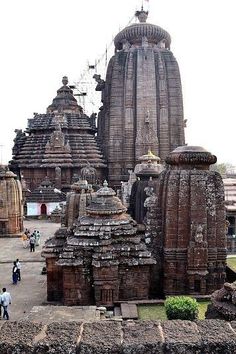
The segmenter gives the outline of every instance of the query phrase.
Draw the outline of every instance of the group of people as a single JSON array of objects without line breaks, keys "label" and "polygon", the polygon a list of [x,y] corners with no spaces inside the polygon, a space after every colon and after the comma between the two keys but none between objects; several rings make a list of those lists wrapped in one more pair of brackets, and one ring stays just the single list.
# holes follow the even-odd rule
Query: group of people
[{"label": "group of people", "polygon": [[35,246],[38,246],[40,243],[40,238],[41,236],[39,231],[38,230],[34,230],[32,234],[29,229],[26,228],[24,233],[22,237],[22,239],[23,247],[25,248],[29,247],[30,248],[30,252],[35,252]]},{"label": "group of people", "polygon": [[[12,300],[11,301],[11,296],[9,292],[7,292],[5,287],[3,288],[2,289],[2,293],[0,295],[0,320],[2,315],[3,319],[9,320],[8,307]],[[3,317],[2,314],[2,307],[3,309]]]},{"label": "group of people", "polygon": [[12,280],[14,285],[16,285],[18,281],[21,281],[21,265],[19,259],[15,259],[17,260],[13,262],[12,275]]}]

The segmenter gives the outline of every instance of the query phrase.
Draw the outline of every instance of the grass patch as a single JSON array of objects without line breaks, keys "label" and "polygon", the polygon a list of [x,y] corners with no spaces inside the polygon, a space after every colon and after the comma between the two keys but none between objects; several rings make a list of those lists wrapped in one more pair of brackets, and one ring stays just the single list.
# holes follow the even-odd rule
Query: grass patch
[{"label": "grass patch", "polygon": [[[166,320],[167,318],[164,305],[162,304],[157,304],[155,305],[138,305],[138,313],[139,319],[144,320]],[[198,318],[201,320],[205,319],[205,312],[206,312],[209,301],[199,301],[198,304],[199,313]]]},{"label": "grass patch", "polygon": [[138,313],[139,319],[144,320],[166,320],[167,318],[165,311],[164,305],[160,304],[156,304],[158,305],[138,305]]},{"label": "grass patch", "polygon": [[231,257],[227,258],[227,265],[235,271],[236,271],[236,257]]}]

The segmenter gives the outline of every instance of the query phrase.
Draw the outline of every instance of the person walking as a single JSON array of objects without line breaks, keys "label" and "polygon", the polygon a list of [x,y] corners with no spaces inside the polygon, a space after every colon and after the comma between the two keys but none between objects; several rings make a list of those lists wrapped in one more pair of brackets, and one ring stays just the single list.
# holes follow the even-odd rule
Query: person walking
[{"label": "person walking", "polygon": [[16,259],[17,272],[18,280],[19,281],[21,281],[21,264],[19,260],[20,259]]},{"label": "person walking", "polygon": [[36,241],[33,233],[30,238],[30,252],[35,252],[35,245]]},{"label": "person walking", "polygon": [[6,288],[3,288],[2,291],[3,292],[1,296],[1,298],[3,309],[3,319],[6,318],[6,320],[9,320],[8,307],[10,303],[11,305],[11,301],[12,301],[10,293],[6,291]]},{"label": "person walking", "polygon": [[16,261],[13,262],[12,275],[12,280],[14,285],[16,285],[18,280],[18,273],[17,268]]},{"label": "person walking", "polygon": [[2,295],[0,292],[0,320],[2,316]]}]

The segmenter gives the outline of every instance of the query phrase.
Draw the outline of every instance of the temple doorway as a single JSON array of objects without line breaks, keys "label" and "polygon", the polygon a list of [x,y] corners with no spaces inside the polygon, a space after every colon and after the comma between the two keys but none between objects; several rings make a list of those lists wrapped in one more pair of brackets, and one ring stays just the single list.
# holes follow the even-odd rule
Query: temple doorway
[{"label": "temple doorway", "polygon": [[47,208],[46,204],[41,204],[41,215],[47,215]]}]

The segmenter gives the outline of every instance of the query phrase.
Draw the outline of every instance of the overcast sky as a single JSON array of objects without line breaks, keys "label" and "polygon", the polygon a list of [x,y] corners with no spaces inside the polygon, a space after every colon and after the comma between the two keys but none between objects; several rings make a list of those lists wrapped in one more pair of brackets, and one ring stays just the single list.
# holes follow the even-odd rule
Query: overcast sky
[{"label": "overcast sky", "polygon": [[[1,107],[0,111],[1,119],[0,139],[1,151],[1,159],[4,164],[11,159],[11,150],[15,134],[14,129],[26,129],[27,119],[33,117],[33,112],[44,113],[61,85],[62,76],[67,75],[71,83],[78,81],[88,61],[92,63],[102,55],[114,36],[128,24],[136,9],[140,8],[141,0],[9,0],[1,2],[0,13],[1,53],[0,57],[1,83],[0,89]],[[189,145],[201,145],[216,155],[219,162],[228,162],[236,165],[235,141],[236,131],[236,51],[235,46],[236,24],[235,16],[236,0],[152,0],[144,1],[144,7],[150,10],[148,22],[159,25],[169,32],[172,38],[171,49],[178,61],[182,80],[185,116],[187,120],[186,141]]]}]

